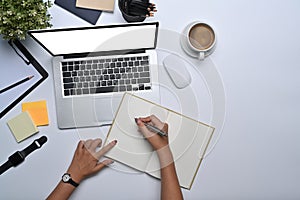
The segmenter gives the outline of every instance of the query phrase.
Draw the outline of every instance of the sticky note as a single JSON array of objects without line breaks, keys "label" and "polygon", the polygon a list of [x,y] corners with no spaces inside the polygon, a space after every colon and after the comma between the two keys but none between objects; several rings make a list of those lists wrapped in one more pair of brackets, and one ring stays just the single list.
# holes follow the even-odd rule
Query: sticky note
[{"label": "sticky note", "polygon": [[47,107],[46,100],[41,100],[43,101],[29,102],[22,103],[22,111],[28,111],[32,118],[36,126],[42,126],[47,125],[49,124],[48,113]]},{"label": "sticky note", "polygon": [[22,113],[13,118],[7,122],[7,123],[17,142],[21,142],[21,141],[38,132],[39,131],[33,121],[29,113],[27,112],[22,112]]}]

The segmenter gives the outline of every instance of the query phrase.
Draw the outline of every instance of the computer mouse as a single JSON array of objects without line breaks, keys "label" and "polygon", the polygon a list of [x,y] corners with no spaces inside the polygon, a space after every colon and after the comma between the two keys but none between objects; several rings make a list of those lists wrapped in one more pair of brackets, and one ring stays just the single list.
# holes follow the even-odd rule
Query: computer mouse
[{"label": "computer mouse", "polygon": [[191,76],[186,67],[186,63],[184,62],[182,58],[173,54],[169,54],[163,61],[163,64],[165,69],[167,72],[167,73],[174,84],[178,89],[182,89],[188,86],[191,82]]}]

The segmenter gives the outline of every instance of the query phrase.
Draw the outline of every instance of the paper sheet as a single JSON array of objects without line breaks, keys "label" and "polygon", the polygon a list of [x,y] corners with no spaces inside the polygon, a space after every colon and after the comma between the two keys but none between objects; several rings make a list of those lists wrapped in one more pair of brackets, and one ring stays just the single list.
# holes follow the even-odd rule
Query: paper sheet
[{"label": "paper sheet", "polygon": [[33,121],[29,113],[26,111],[27,112],[23,112],[10,120],[7,123],[17,142],[20,142],[25,139],[38,132],[38,130]]},{"label": "paper sheet", "polygon": [[28,111],[36,126],[42,126],[47,125],[49,124],[48,113],[46,102],[46,100],[41,100],[43,101],[30,102],[22,103],[22,111]]},{"label": "paper sheet", "polygon": [[113,11],[114,9],[114,1],[116,0],[77,0],[76,3],[76,7],[92,9],[97,10],[109,11]]}]

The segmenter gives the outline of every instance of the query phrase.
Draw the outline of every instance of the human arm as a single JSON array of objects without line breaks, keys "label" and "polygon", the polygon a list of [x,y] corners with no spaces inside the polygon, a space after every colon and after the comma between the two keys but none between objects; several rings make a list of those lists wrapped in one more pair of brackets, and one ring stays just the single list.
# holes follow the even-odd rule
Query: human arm
[{"label": "human arm", "polygon": [[166,133],[168,133],[168,124],[161,122],[156,116],[152,115],[144,118],[138,118],[137,122],[139,129],[152,146],[157,153],[160,162],[161,172],[161,200],[168,200],[170,199],[175,200],[179,200],[183,199],[183,197],[179,184],[177,176],[174,162],[172,153],[169,147],[168,137],[162,136],[158,134],[148,130],[144,123],[148,123],[160,129]]},{"label": "human arm", "polygon": [[[71,177],[75,182],[79,184],[82,180],[89,176],[98,172],[106,166],[112,163],[112,160],[108,159],[101,162],[98,162],[101,157],[112,148],[114,147],[117,142],[116,140],[111,142],[102,148],[101,150],[97,151],[97,147],[101,147],[102,139],[93,139],[95,140],[80,141],[77,146],[71,163],[67,171],[67,173],[71,175]],[[60,181],[56,187],[48,197],[47,200],[64,200],[68,199],[76,188],[76,187],[70,184]]]}]

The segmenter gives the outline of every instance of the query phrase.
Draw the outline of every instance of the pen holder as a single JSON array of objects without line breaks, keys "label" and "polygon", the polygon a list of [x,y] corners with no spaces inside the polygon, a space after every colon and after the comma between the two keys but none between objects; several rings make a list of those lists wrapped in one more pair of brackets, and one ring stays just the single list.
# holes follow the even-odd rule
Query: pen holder
[{"label": "pen holder", "polygon": [[[118,5],[124,19],[128,22],[143,22],[146,18],[146,16],[138,15],[133,15],[129,13],[129,9],[130,5],[133,0],[119,0],[119,1]],[[149,3],[149,0],[140,0],[140,2],[147,3]]]}]

